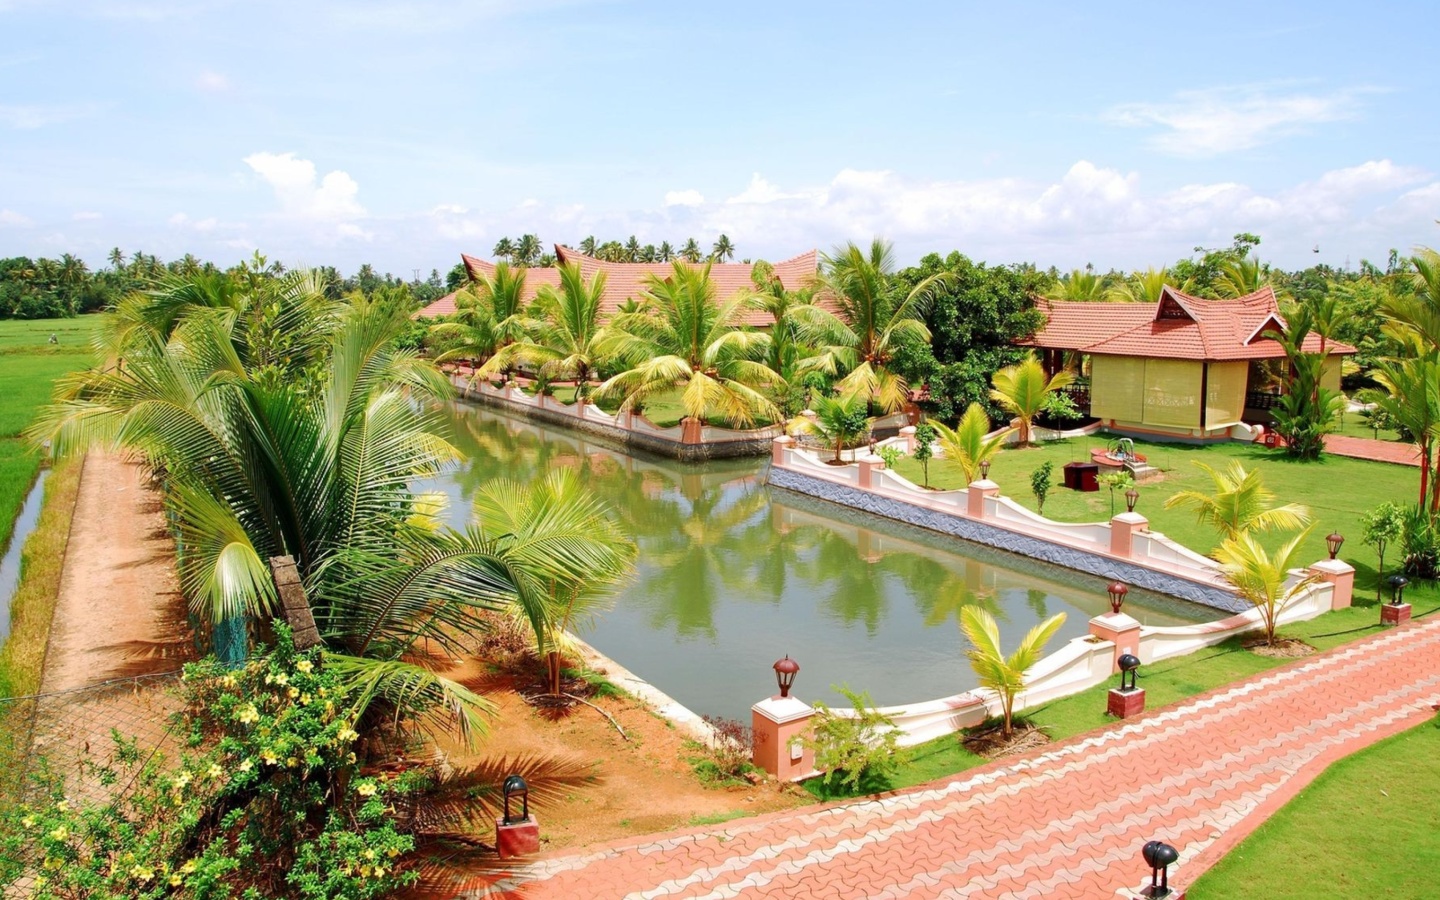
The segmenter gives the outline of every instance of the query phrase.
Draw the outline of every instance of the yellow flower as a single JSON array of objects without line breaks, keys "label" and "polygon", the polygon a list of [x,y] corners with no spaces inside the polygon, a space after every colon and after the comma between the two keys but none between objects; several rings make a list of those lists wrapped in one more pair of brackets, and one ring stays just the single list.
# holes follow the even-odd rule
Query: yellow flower
[{"label": "yellow flower", "polygon": [[391,858],[397,857],[399,853],[398,849],[392,847],[386,850],[386,855]]},{"label": "yellow flower", "polygon": [[328,694],[328,689],[322,686],[318,690],[319,695],[322,697],[326,697]]},{"label": "yellow flower", "polygon": [[192,780],[192,776],[190,772],[186,771],[182,771],[175,779],[175,787],[178,789],[182,789],[187,786]]},{"label": "yellow flower", "polygon": [[258,710],[255,705],[252,703],[246,705],[238,714],[237,719],[243,724],[248,724],[256,722],[260,717]]},{"label": "yellow flower", "polygon": [[169,879],[169,884],[172,886],[180,886],[183,880],[180,874],[172,874]]},{"label": "yellow flower", "polygon": [[152,880],[154,873],[152,868],[137,865],[130,870],[131,875],[143,883]]},{"label": "yellow flower", "polygon": [[302,693],[299,698],[299,703],[302,705],[307,705],[307,706],[311,703],[312,699],[311,695],[307,692],[308,693]]},{"label": "yellow flower", "polygon": [[47,856],[44,861],[43,865],[46,870],[56,870],[62,867],[65,861],[60,857],[49,857]]},{"label": "yellow flower", "polygon": [[238,685],[238,680],[232,675],[225,675],[220,681],[223,688],[230,689],[235,689]]},{"label": "yellow flower", "polygon": [[374,866],[373,874],[375,878],[383,877],[386,871],[384,867],[380,865]]},{"label": "yellow flower", "polygon": [[28,829],[34,826],[36,820],[35,820],[34,816],[28,815],[21,819],[22,826]]},{"label": "yellow flower", "polygon": [[355,763],[357,758],[355,752],[350,752],[346,758],[348,763]]},{"label": "yellow flower", "polygon": [[[68,828],[64,824],[50,831],[49,837],[56,841],[62,841],[67,839],[69,835]],[[373,792],[373,785],[372,787],[372,794]]]},{"label": "yellow flower", "polygon": [[292,756],[287,758],[286,763],[287,767],[292,768],[296,768],[299,764],[299,758]]},{"label": "yellow flower", "polygon": [[273,682],[281,686],[286,686],[288,683],[288,675],[282,672],[274,675],[273,678]]},{"label": "yellow flower", "polygon": [[360,877],[369,877],[373,868],[369,866],[361,866],[359,870]]},{"label": "yellow flower", "polygon": [[56,804],[56,809],[62,811],[67,810],[69,806],[68,801],[64,799],[60,799]]},{"label": "yellow flower", "polygon": [[290,686],[287,691],[287,696],[292,699],[297,698],[300,694],[299,689],[293,686]]},{"label": "yellow flower", "polygon": [[308,660],[301,660],[295,665],[298,671],[308,674],[313,670],[313,664]]},{"label": "yellow flower", "polygon": [[210,778],[219,778],[223,776],[223,771],[219,765],[212,764],[207,773]]},{"label": "yellow flower", "polygon": [[246,759],[239,764],[238,769],[241,772],[249,772],[253,767],[253,763],[250,759]]},{"label": "yellow flower", "polygon": [[358,737],[358,733],[348,726],[339,731],[336,737],[343,742],[350,742],[356,740]]},{"label": "yellow flower", "polygon": [[357,787],[357,793],[365,797],[373,796],[377,791],[377,787],[373,782],[368,781],[360,783]]},{"label": "yellow flower", "polygon": [[274,751],[269,749],[265,749],[259,754],[262,762],[272,765],[278,763],[278,758]]},{"label": "yellow flower", "polygon": [[368,849],[368,848],[364,851],[363,856],[368,860],[375,860],[376,855],[373,849]]}]

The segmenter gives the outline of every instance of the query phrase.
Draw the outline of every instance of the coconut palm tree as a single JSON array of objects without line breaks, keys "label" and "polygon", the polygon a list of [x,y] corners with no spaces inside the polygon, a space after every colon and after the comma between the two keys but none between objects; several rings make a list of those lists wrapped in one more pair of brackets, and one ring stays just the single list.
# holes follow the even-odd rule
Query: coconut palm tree
[{"label": "coconut palm tree", "polygon": [[1274,506],[1275,494],[1263,486],[1259,470],[1247,470],[1237,461],[1232,461],[1226,470],[1219,471],[1201,462],[1194,463],[1209,476],[1213,486],[1211,490],[1187,490],[1174,493],[1164,504],[1166,509],[1189,508],[1196,512],[1198,522],[1212,526],[1226,539],[1252,531],[1301,528],[1310,521],[1310,512],[1305,506],[1293,503]]},{"label": "coconut palm tree", "polygon": [[599,500],[587,491],[573,471],[557,468],[538,481],[526,483],[506,480],[488,483],[474,500],[480,531],[495,550],[515,560],[527,560],[535,550],[551,551],[552,519],[562,515],[586,535],[588,568],[582,572],[568,572],[541,565],[519,565],[515,577],[530,582],[520,596],[540,601],[533,608],[517,605],[516,610],[527,620],[535,635],[537,651],[546,661],[550,694],[561,694],[562,655],[575,650],[571,633],[602,608],[616,585],[630,572],[636,552],[635,543],[622,533]]},{"label": "coconut palm tree", "polygon": [[820,348],[817,354],[806,361],[804,368],[844,377],[835,385],[843,393],[859,393],[889,413],[899,410],[909,401],[909,384],[890,365],[905,341],[926,342],[931,336],[922,319],[935,289],[947,276],[941,273],[922,280],[901,298],[894,298],[891,288],[894,264],[892,245],[877,237],[866,251],[852,242],[822,257],[822,272],[816,282],[815,302],[794,312],[802,337]]},{"label": "coconut palm tree", "polygon": [[508,237],[501,237],[492,250],[492,254],[497,260],[512,261],[516,251],[514,242]]},{"label": "coconut palm tree", "polygon": [[967,485],[979,478],[981,464],[991,460],[1000,452],[1009,429],[989,437],[990,421],[980,404],[972,403],[961,418],[956,428],[952,429],[939,422],[931,422],[944,453],[944,460],[960,471]]},{"label": "coconut palm tree", "polygon": [[670,262],[675,253],[672,247],[668,241],[662,241],[657,252],[657,261],[662,262]]},{"label": "coconut palm tree", "polygon": [[1228,260],[1222,265],[1215,283],[1215,290],[1218,296],[1224,299],[1233,299],[1256,292],[1268,282],[1268,276],[1257,259],[1249,257]]},{"label": "coconut palm tree", "polygon": [[499,360],[507,353],[515,358],[499,363],[506,366],[521,361],[537,366],[550,378],[574,378],[576,382],[576,399],[583,401],[589,394],[589,381],[607,358],[604,348],[605,334],[601,324],[601,305],[607,278],[605,271],[599,271],[587,282],[578,264],[570,263],[561,267],[559,289],[545,285],[538,292],[534,307],[538,320],[532,325],[529,338],[501,350],[491,361]]},{"label": "coconut palm tree", "polygon": [[991,612],[976,606],[966,606],[961,611],[961,628],[972,647],[965,653],[982,687],[993,690],[1000,696],[1003,719],[1003,736],[1008,739],[1013,733],[1013,712],[1015,698],[1025,686],[1025,672],[1039,662],[1045,645],[1066,620],[1066,614],[1059,613],[1032,627],[1015,651],[1007,656],[1001,648],[998,624]]},{"label": "coconut palm tree", "polygon": [[1372,403],[1395,423],[1416,444],[1421,458],[1419,490],[1419,504],[1440,503],[1440,485],[1435,485],[1432,470],[1435,464],[1435,443],[1440,434],[1440,353],[1429,351],[1415,357],[1382,361],[1370,374],[1381,387],[1360,392],[1360,400]]},{"label": "coconut palm tree", "polygon": [[584,255],[594,257],[597,244],[594,236],[590,235],[583,239],[579,244],[578,250]]},{"label": "coconut palm tree", "polygon": [[[524,267],[501,263],[496,265],[492,275],[481,274],[456,297],[457,314],[451,321],[433,324],[428,331],[433,338],[450,344],[449,348],[436,357],[437,363],[457,359],[468,359],[488,361],[502,349],[524,338],[530,323],[524,308],[526,272]],[[508,374],[514,359],[507,359],[504,365],[484,374],[488,375],[498,371]]]},{"label": "coconut palm tree", "polygon": [[703,256],[697,240],[693,237],[688,239],[679,252],[681,257],[693,264],[698,264]]},{"label": "coconut palm tree", "polygon": [[1292,600],[1304,592],[1319,579],[1314,572],[1289,584],[1289,572],[1294,567],[1297,551],[1310,532],[1308,527],[1294,536],[1272,554],[1247,530],[1228,536],[1215,553],[1225,578],[1236,590],[1238,595],[1259,611],[1266,642],[1273,647],[1277,642],[1278,616]]},{"label": "coconut palm tree", "polygon": [[991,398],[1018,420],[1018,443],[1023,446],[1029,443],[1034,418],[1043,412],[1052,393],[1074,382],[1075,376],[1072,370],[1061,370],[1047,379],[1042,365],[1032,354],[1020,362],[997,371],[992,377]]},{"label": "coconut palm tree", "polygon": [[815,402],[815,420],[805,416],[798,416],[789,423],[790,430],[818,435],[835,450],[834,463],[838,465],[843,463],[842,452],[863,442],[869,430],[870,424],[867,414],[867,404],[863,398],[854,393],[837,397],[820,397]]},{"label": "coconut palm tree", "polygon": [[1134,272],[1129,278],[1105,292],[1105,299],[1112,302],[1135,302],[1154,303],[1159,301],[1160,296],[1170,277],[1169,269],[1163,267],[1159,269],[1148,268],[1143,272]]},{"label": "coconut palm tree", "polygon": [[1089,270],[1075,269],[1051,286],[1044,294],[1048,299],[1078,302],[1091,302],[1107,299],[1103,278]]},{"label": "coconut palm tree", "polygon": [[513,260],[517,264],[523,266],[533,265],[541,255],[542,246],[537,235],[528,233],[523,235],[515,242]]},{"label": "coconut palm tree", "polygon": [[722,263],[733,258],[735,249],[733,244],[728,236],[722,233],[713,245],[710,257],[711,259]]},{"label": "coconut palm tree", "polygon": [[751,273],[756,308],[763,310],[772,320],[770,331],[771,340],[766,364],[783,379],[788,382],[793,379],[804,348],[801,342],[798,326],[793,311],[810,303],[810,290],[789,291],[774,273],[773,266],[764,260],[759,260],[753,265]]},{"label": "coconut palm tree", "polygon": [[1411,261],[1415,270],[1412,276],[1414,292],[1390,291],[1380,305],[1381,314],[1388,320],[1384,328],[1387,334],[1415,352],[1440,349],[1440,252],[1430,248],[1420,247]]},{"label": "coconut palm tree", "polygon": [[632,234],[624,244],[625,258],[625,262],[638,262],[641,252],[641,247],[636,236]]},{"label": "coconut palm tree", "polygon": [[621,410],[629,410],[661,394],[680,389],[685,416],[704,422],[715,417],[744,426],[752,425],[758,418],[779,418],[777,406],[758,390],[779,378],[757,359],[764,356],[770,342],[769,335],[740,328],[742,317],[751,304],[749,296],[738,296],[719,304],[709,262],[699,267],[676,261],[669,276],[648,275],[641,298],[651,311],[617,315],[610,325],[605,349],[630,367],[599,386],[600,395],[621,398]]}]

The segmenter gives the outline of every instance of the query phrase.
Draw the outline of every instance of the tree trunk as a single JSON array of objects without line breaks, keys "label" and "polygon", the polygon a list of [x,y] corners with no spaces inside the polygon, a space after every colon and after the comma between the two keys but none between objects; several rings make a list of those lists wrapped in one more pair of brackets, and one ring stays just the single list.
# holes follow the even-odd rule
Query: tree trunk
[{"label": "tree trunk", "polygon": [[557,695],[561,694],[561,675],[562,661],[560,653],[552,649],[547,655],[547,666],[551,695]]}]

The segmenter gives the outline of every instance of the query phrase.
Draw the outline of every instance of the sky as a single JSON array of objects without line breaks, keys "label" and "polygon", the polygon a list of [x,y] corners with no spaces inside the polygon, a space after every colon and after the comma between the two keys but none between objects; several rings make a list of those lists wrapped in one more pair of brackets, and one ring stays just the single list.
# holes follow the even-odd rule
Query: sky
[{"label": "sky", "polygon": [[0,256],[77,254],[99,267],[112,247],[173,258],[187,252],[227,265],[259,252],[292,265],[374,266],[403,276],[450,268],[462,252],[488,257],[497,239],[532,231],[548,244],[636,236],[642,244],[730,235],[740,257],[778,259],[877,236],[893,241],[900,263],[956,249],[977,260],[1128,269],[1164,265],[1244,231],[1261,235],[1260,258],[1286,268],[1383,262],[1390,249],[1440,244],[1440,121],[1434,114],[1440,67],[1412,34],[1430,34],[1440,16],[1431,3],[902,3],[792,2],[704,4],[538,0],[462,2],[71,0],[0,0]]}]

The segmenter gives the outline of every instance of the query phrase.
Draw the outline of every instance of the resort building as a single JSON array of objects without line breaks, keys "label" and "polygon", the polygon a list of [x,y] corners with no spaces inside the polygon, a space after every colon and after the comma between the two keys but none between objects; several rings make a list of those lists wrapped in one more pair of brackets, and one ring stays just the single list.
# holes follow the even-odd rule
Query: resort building
[{"label": "resort building", "polygon": [[[1270,286],[1235,300],[1209,300],[1191,296],[1167,286],[1156,303],[1122,303],[1038,301],[1048,320],[1025,344],[1040,349],[1048,372],[1069,365],[1089,374],[1088,387],[1071,391],[1082,412],[1099,419],[1109,429],[1128,434],[1185,439],[1224,439],[1235,424],[1270,422],[1269,412],[1287,380],[1285,352],[1280,344],[1266,334],[1287,329]],[[1331,340],[1322,345],[1327,356],[1323,386],[1339,390],[1341,358],[1356,353],[1355,348]],[[1322,352],[1321,338],[1311,333],[1302,345],[1307,352]]]},{"label": "resort building", "polygon": [[[606,286],[602,302],[602,315],[609,316],[628,300],[639,297],[644,291],[647,277],[653,275],[663,278],[672,271],[672,263],[614,263],[593,258],[561,245],[555,245],[555,254],[559,265],[577,263],[587,280],[600,271],[606,274]],[[749,263],[716,263],[711,264],[711,276],[717,288],[717,299],[722,303],[744,290],[753,288],[751,277],[753,266]],[[818,270],[818,253],[813,249],[773,265],[773,274],[786,289],[798,289],[811,280]],[[554,267],[532,267],[526,269],[525,302],[531,301],[542,285],[558,286],[560,269]],[[415,317],[437,318],[456,312],[455,293],[435,301],[418,312]],[[462,253],[462,261],[471,279],[494,276],[496,264]],[[765,326],[772,324],[768,315],[762,311],[751,311],[743,322],[748,325]]]}]

